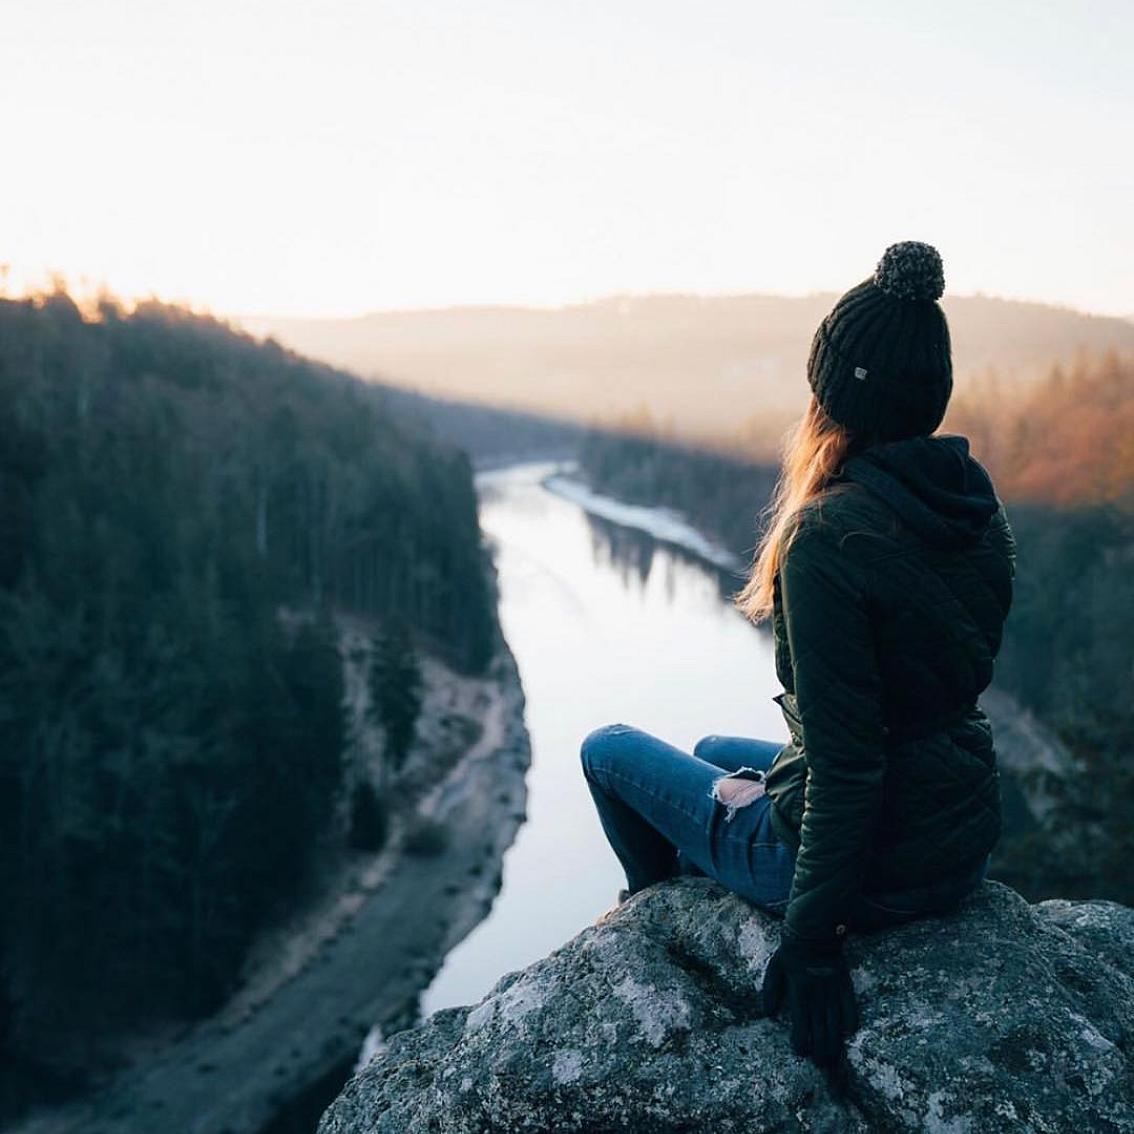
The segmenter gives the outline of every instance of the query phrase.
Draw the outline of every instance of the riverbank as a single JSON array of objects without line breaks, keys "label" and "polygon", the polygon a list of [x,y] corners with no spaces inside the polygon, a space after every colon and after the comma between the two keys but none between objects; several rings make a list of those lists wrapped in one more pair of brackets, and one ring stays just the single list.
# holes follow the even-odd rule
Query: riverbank
[{"label": "riverbank", "polygon": [[[350,1072],[365,1036],[376,1026],[387,1033],[413,1021],[418,998],[452,948],[485,916],[500,887],[500,861],[524,820],[530,745],[524,720],[525,701],[515,660],[503,640],[484,678],[460,676],[432,658],[424,658],[426,695],[416,744],[396,785],[389,840],[382,852],[353,856],[317,899],[258,943],[241,990],[220,1013],[158,1043],[137,1046],[130,1063],[95,1095],[65,1107],[39,1112],[11,1129],[19,1134],[151,1134],[155,1129],[187,1134],[255,1134],[269,1128],[286,1129],[279,1119],[317,1087],[330,1099]],[[365,637],[366,627],[345,622],[342,641],[351,698],[349,659]]]}]

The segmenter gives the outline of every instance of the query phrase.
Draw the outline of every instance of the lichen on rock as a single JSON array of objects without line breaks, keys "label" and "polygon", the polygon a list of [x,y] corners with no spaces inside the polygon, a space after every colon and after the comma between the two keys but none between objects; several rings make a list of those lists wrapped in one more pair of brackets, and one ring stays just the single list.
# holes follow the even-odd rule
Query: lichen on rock
[{"label": "lichen on rock", "polygon": [[1134,1034],[1134,911],[1113,903],[1053,901],[1030,905],[1009,888],[987,881],[953,914],[850,940],[847,949],[864,1023],[848,1045],[845,1089],[834,1094],[820,1070],[791,1054],[785,1024],[760,1017],[757,990],[781,924],[705,878],[684,878],[649,888],[530,968],[503,977],[479,1006],[438,1011],[417,1027],[397,1034],[349,1083],[321,1121],[320,1134],[485,1134],[496,1131],[586,1132],[799,1131],[908,1131],[959,1134],[1134,1131],[1134,1076],[1126,1048]]}]

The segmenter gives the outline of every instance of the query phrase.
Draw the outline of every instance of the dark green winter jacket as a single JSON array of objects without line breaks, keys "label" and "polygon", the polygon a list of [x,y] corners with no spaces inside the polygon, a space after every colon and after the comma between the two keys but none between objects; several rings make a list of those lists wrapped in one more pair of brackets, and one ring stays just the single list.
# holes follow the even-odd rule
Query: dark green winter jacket
[{"label": "dark green winter jacket", "polygon": [[990,722],[976,700],[990,682],[1011,595],[1016,556],[1011,528],[990,480],[958,434],[873,444],[845,460],[840,475],[799,513],[776,581],[773,627],[777,673],[785,692],[777,696],[792,738],[775,759],[766,780],[776,835],[798,851],[786,920],[789,931],[817,942],[837,939],[854,924],[853,909],[860,891],[904,889],[975,871],[1000,836],[1000,787]]}]

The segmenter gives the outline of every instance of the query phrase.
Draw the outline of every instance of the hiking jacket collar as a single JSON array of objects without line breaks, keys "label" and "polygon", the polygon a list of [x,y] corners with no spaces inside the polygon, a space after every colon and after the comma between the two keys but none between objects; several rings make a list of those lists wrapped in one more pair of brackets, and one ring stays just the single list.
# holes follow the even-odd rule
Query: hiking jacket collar
[{"label": "hiking jacket collar", "polygon": [[945,434],[874,443],[844,462],[839,479],[856,482],[884,501],[925,543],[944,549],[965,547],[977,541],[1000,505],[988,472],[970,453],[968,439],[961,435]]}]

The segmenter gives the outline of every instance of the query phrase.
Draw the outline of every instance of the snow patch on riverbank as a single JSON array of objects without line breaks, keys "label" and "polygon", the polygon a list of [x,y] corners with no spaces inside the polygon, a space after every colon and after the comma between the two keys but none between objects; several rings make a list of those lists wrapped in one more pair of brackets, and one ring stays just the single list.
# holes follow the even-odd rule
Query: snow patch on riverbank
[{"label": "snow patch on riverbank", "polygon": [[665,507],[633,505],[595,492],[567,466],[543,478],[542,483],[548,490],[579,505],[586,511],[620,525],[646,532],[660,542],[681,548],[716,566],[729,571],[742,572],[745,566],[736,555],[709,539],[677,511]]}]

